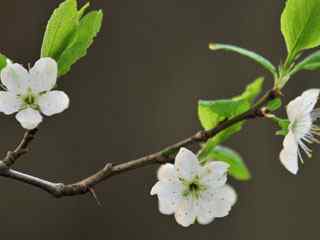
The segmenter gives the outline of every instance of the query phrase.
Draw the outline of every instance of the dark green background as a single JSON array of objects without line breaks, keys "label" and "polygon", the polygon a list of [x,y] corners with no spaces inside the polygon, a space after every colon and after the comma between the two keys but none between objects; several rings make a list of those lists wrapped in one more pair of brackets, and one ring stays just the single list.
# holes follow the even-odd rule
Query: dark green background
[{"label": "dark green background", "polygon": [[[267,73],[249,60],[237,55],[220,52],[209,52],[207,45],[209,41],[237,44],[258,51],[278,64],[285,55],[285,49],[279,29],[279,17],[285,1],[255,0],[197,0],[93,0],[92,7],[103,9],[105,14],[103,29],[86,58],[78,63],[67,76],[60,79],[59,88],[67,92],[71,99],[71,107],[64,113],[48,119],[41,125],[39,134],[32,145],[32,151],[17,164],[16,168],[53,181],[73,182],[94,172],[108,162],[121,162],[153,152],[190,135],[200,128],[196,113],[197,100],[224,98],[239,94],[246,85],[256,77]],[[242,132],[227,143],[241,153],[252,171],[254,179],[244,183],[232,182],[239,194],[239,200],[228,218],[220,219],[205,227],[196,225],[187,229],[178,226],[172,217],[163,216],[158,212],[156,199],[149,196],[149,192],[156,179],[156,167],[148,167],[115,177],[100,185],[97,190],[103,206],[99,208],[89,195],[57,200],[37,189],[6,179],[0,179],[1,198],[0,203],[1,226],[0,231],[2,239],[73,239],[77,240],[90,239],[222,239],[231,240],[310,239],[319,234],[318,222],[320,193],[318,186],[320,163],[316,145],[313,159],[307,159],[302,171],[295,178],[283,169],[278,159],[282,138],[274,136],[275,129],[270,122],[263,120],[251,121]],[[0,50],[14,60],[23,64],[34,63],[39,56],[41,42],[47,19],[59,1],[29,0],[2,1],[0,12],[1,31]],[[1,142],[0,149],[3,154],[15,145],[23,132],[14,118],[2,115],[0,120],[1,132]],[[298,73],[285,90],[286,102],[309,87],[319,87],[320,73]],[[269,76],[266,80],[266,88],[273,84]]]}]

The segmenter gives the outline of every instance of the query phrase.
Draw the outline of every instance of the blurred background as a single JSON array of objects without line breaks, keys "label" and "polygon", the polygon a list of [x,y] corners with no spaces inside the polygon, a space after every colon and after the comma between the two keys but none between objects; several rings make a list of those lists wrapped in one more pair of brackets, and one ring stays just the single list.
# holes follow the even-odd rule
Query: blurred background
[{"label": "blurred background", "polygon": [[[200,128],[196,112],[197,100],[227,98],[239,94],[246,85],[257,77],[267,75],[265,89],[272,86],[272,79],[259,66],[243,57],[230,53],[208,51],[208,41],[236,44],[259,52],[277,64],[285,58],[285,48],[279,28],[279,17],[285,1],[223,0],[203,0],[199,1],[183,0],[170,1],[140,0],[91,0],[92,8],[102,8],[105,14],[103,28],[86,58],[77,63],[69,74],[59,80],[59,88],[67,92],[71,99],[71,107],[64,113],[45,120],[32,146],[32,151],[14,166],[28,173],[57,182],[74,182],[98,170],[107,162],[122,162],[157,151],[192,134]],[[292,176],[281,166],[278,157],[283,139],[274,135],[276,128],[267,120],[254,120],[226,144],[242,154],[253,174],[252,181],[242,183],[231,180],[239,195],[239,200],[228,218],[218,219],[208,226],[195,225],[185,229],[176,224],[173,217],[164,216],[158,212],[157,199],[148,195],[156,179],[156,166],[136,170],[113,178],[97,187],[97,192],[104,206],[99,207],[89,195],[56,200],[43,191],[4,178],[0,179],[1,199],[0,203],[1,221],[1,237],[12,239],[66,239],[70,240],[95,239],[222,239],[253,240],[288,239],[292,240],[318,235],[318,218],[320,194],[317,184],[319,179],[320,157],[319,146],[314,146],[314,157],[306,161],[298,176]],[[2,2],[0,11],[1,31],[0,51],[15,61],[26,64],[33,63],[38,59],[44,30],[49,16],[60,1],[28,0],[30,1],[12,0]],[[2,115],[0,119],[1,129],[1,140],[0,149],[3,154],[14,147],[24,132],[12,117]],[[320,73],[303,72],[294,77],[284,91],[286,103],[307,88],[319,86]]]}]

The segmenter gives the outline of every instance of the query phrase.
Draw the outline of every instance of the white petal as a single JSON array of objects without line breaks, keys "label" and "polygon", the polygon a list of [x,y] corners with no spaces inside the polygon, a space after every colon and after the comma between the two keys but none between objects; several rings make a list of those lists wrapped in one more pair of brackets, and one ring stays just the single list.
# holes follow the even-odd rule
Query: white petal
[{"label": "white petal", "polygon": [[304,91],[302,95],[300,96],[304,99],[303,101],[306,112],[310,113],[314,108],[318,100],[320,92],[320,89],[311,89]]},{"label": "white petal", "polygon": [[175,218],[177,222],[178,223],[184,227],[187,227],[191,225],[195,222],[196,218],[196,212],[197,210],[195,204],[192,199],[191,197],[187,198],[184,198],[180,203],[175,213]]},{"label": "white petal", "polygon": [[297,116],[297,117],[292,128],[291,127],[292,132],[297,140],[300,139],[304,138],[311,130],[312,126],[312,117],[309,113],[305,115],[301,115]]},{"label": "white petal", "polygon": [[231,205],[232,206],[236,203],[237,199],[237,195],[235,190],[234,189],[234,188],[229,185],[225,185],[224,187],[220,188],[220,192],[219,193],[221,198],[222,198],[226,201],[228,201]]},{"label": "white petal", "polygon": [[159,193],[161,188],[162,184],[159,180],[152,188],[150,192],[150,195],[155,195]]},{"label": "white petal", "polygon": [[49,116],[62,112],[69,107],[69,98],[64,92],[60,91],[51,91],[42,95],[38,98],[38,103],[40,107],[41,112],[46,115]]},{"label": "white petal", "polygon": [[8,92],[0,91],[0,111],[8,115],[17,112],[21,107],[22,103],[20,99],[14,94],[10,92]]},{"label": "white petal", "polygon": [[56,84],[58,69],[56,61],[50,58],[40,58],[42,59],[38,60],[30,71],[31,78],[30,81],[30,86],[33,91],[33,92],[38,93],[51,90],[55,85]]},{"label": "white petal", "polygon": [[179,181],[178,177],[176,173],[176,171],[173,164],[168,163],[163,165],[159,168],[157,176],[160,181],[173,182]]},{"label": "white petal", "polygon": [[213,203],[213,207],[212,209],[214,213],[214,216],[219,218],[224,217],[228,215],[231,209],[231,208],[235,203],[237,199],[237,197],[236,193],[233,188],[227,185],[218,190],[214,195]]},{"label": "white petal", "polygon": [[235,203],[237,199],[237,196],[235,191],[232,187],[228,185],[224,185],[223,187],[218,188],[210,188],[205,192],[201,196],[199,200],[199,206],[197,214],[197,219],[200,224],[207,224],[214,220],[217,216],[218,218],[227,216],[230,212],[231,208]]},{"label": "white petal", "polygon": [[150,194],[153,195],[157,194],[159,198],[166,199],[172,201],[179,201],[182,197],[182,184],[178,183],[170,183],[166,182],[158,181],[153,187]]},{"label": "white petal", "polygon": [[211,161],[201,168],[200,174],[201,180],[205,185],[212,187],[220,187],[224,185],[226,183],[227,179],[227,172],[230,165],[224,162],[220,161]]},{"label": "white petal", "polygon": [[158,195],[159,203],[159,209],[161,213],[166,214],[173,214],[173,213],[176,209],[178,205],[181,201],[183,196],[182,195],[182,186],[179,182],[175,183],[164,182],[158,181],[153,187],[150,194],[153,195]]},{"label": "white petal", "polygon": [[295,120],[307,115],[311,114],[311,113],[317,102],[319,96],[320,90],[320,89],[311,89],[306,91],[302,93],[302,95],[296,98],[289,103],[287,107],[287,112],[290,122],[294,122]]},{"label": "white petal", "polygon": [[29,82],[30,76],[28,72],[22,65],[18,64],[8,64],[1,72],[1,80],[3,84],[8,90],[9,91],[13,93],[20,94],[26,93],[27,90],[29,86]]},{"label": "white petal", "polygon": [[178,153],[175,159],[175,168],[179,177],[180,177],[186,180],[191,180],[197,175],[198,175],[200,168],[201,167],[199,161],[194,153],[189,150],[185,148],[181,148]]},{"label": "white petal", "polygon": [[30,130],[35,128],[42,122],[42,118],[41,114],[37,111],[31,108],[27,108],[17,113],[16,118],[20,123],[23,128]]},{"label": "white petal", "polygon": [[298,144],[296,141],[295,137],[292,132],[293,131],[289,131],[288,135],[285,138],[283,144],[283,148],[280,154],[280,160],[283,165],[287,170],[293,174],[297,174],[298,170]]},{"label": "white petal", "polygon": [[213,221],[215,217],[213,209],[213,197],[214,195],[207,191],[206,191],[202,193],[199,199],[199,206],[197,212],[197,221],[201,224],[205,225],[208,224]]},{"label": "white petal", "polygon": [[175,212],[176,208],[176,205],[174,205],[167,200],[165,199],[163,199],[159,200],[161,199],[158,200],[159,212],[162,214],[167,215],[171,215]]}]

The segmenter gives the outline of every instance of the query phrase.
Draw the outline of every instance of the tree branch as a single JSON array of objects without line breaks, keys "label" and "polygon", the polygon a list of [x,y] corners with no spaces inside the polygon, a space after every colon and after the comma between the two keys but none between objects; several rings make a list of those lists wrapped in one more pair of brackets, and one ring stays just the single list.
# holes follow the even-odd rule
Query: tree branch
[{"label": "tree branch", "polygon": [[27,152],[27,148],[34,136],[37,130],[27,131],[22,140],[15,150],[8,152],[7,156],[0,163],[0,176],[6,177],[12,179],[37,187],[45,191],[58,198],[66,196],[71,196],[83,194],[93,191],[94,187],[98,184],[113,176],[138,168],[154,164],[160,164],[173,161],[174,157],[181,147],[187,147],[196,143],[204,142],[211,138],[220,132],[230,127],[235,124],[245,120],[257,118],[265,116],[264,106],[270,101],[281,95],[277,89],[269,91],[249,110],[233,118],[222,122],[212,129],[207,131],[200,131],[188,138],[170,146],[156,153],[151,154],[138,159],[114,165],[109,163],[102,169],[96,173],[78,182],[71,184],[55,183],[39,178],[11,169],[11,167],[21,155]]},{"label": "tree branch", "polygon": [[9,167],[13,165],[21,156],[28,152],[28,147],[31,142],[34,138],[35,134],[37,133],[38,129],[32,129],[34,130],[30,130],[26,131],[22,139],[14,151],[8,151],[4,159],[2,160],[5,165]]}]

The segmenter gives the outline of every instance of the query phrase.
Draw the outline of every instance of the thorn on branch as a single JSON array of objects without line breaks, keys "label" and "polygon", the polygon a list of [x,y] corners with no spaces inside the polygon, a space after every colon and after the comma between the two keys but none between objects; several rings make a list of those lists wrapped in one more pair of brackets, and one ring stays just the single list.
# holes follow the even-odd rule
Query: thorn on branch
[{"label": "thorn on branch", "polygon": [[89,187],[89,191],[91,194],[91,195],[95,200],[99,207],[100,206],[101,207],[102,206],[101,202],[98,197],[94,189],[95,188]]}]

